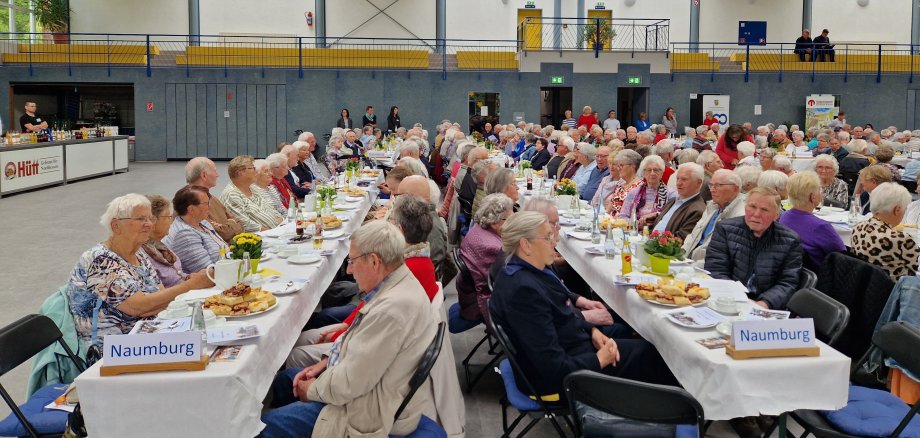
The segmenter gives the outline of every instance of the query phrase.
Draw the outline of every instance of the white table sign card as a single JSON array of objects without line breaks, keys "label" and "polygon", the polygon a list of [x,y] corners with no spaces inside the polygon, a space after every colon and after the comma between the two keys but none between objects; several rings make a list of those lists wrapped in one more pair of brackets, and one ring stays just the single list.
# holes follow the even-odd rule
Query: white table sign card
[{"label": "white table sign card", "polygon": [[201,355],[201,332],[197,331],[158,333],[150,334],[108,335],[104,337],[103,362],[105,366],[156,364],[198,361]]},{"label": "white table sign card", "polygon": [[797,318],[793,319],[745,320],[735,321],[732,325],[731,345],[726,349],[726,353],[737,359],[758,357],[793,356],[815,356],[819,355],[819,349],[816,345],[814,322],[811,318]]}]

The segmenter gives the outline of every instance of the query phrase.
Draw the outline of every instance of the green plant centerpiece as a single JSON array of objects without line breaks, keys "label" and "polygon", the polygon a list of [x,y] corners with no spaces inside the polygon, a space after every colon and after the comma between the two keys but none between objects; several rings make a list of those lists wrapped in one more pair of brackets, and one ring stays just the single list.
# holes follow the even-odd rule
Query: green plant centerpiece
[{"label": "green plant centerpiece", "polygon": [[67,0],[35,0],[33,4],[36,21],[40,24],[45,32],[55,33],[54,40],[57,43],[66,43],[70,40],[66,34],[69,33],[70,16],[72,11],[68,6]]},{"label": "green plant centerpiece", "polygon": [[577,187],[575,182],[568,178],[564,178],[555,184],[555,188],[554,188],[556,196],[562,196],[566,195],[573,196],[577,195]]},{"label": "green plant centerpiece", "polygon": [[679,261],[684,260],[685,255],[685,251],[682,247],[683,242],[681,238],[674,236],[671,232],[667,231],[660,233],[657,231],[653,231],[650,236],[649,240],[645,242],[643,249],[649,256],[652,273],[664,275],[669,274],[670,268],[670,261],[675,260]]},{"label": "green plant centerpiece", "polygon": [[521,169],[531,169],[532,167],[532,165],[530,161],[528,160],[521,160],[519,163],[520,170]]}]

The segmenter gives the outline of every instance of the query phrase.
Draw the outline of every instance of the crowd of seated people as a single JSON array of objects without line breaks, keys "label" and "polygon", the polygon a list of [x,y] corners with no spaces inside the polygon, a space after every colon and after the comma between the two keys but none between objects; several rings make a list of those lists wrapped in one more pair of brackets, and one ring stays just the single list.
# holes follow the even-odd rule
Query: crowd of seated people
[{"label": "crowd of seated people", "polygon": [[[352,237],[344,278],[357,292],[348,303],[316,311],[296,342],[274,384],[272,409],[263,414],[264,436],[346,436],[352,432],[410,433],[429,401],[422,395],[395,421],[392,412],[437,324],[429,303],[451,279],[450,247],[457,247],[470,275],[455,277],[460,312],[452,317],[502,324],[516,346],[523,373],[536,383],[539,398],[559,400],[564,377],[573,370],[588,369],[644,382],[678,385],[656,348],[619,321],[603,303],[591,299],[588,284],[555,249],[561,228],[556,202],[522,191],[513,166],[526,159],[547,178],[573,180],[580,199],[613,217],[636,221],[635,225],[681,237],[688,258],[715,277],[744,283],[753,302],[768,309],[783,309],[799,285],[800,269],[819,270],[830,253],[846,252],[884,269],[893,280],[916,273],[920,247],[899,225],[920,223],[920,208],[900,182],[917,183],[920,165],[894,158],[920,148],[920,135],[890,127],[879,132],[843,122],[804,131],[797,126],[711,123],[685,129],[687,141],[671,139],[672,126],[602,128],[588,106],[582,116],[558,129],[552,126],[485,124],[482,135],[495,141],[494,150],[486,149],[450,120],[439,123],[432,143],[422,126],[395,129],[398,154],[380,189],[391,197],[386,206],[375,207]],[[138,321],[155,315],[180,293],[213,286],[203,271],[229,249],[229,241],[240,232],[258,232],[276,227],[317,185],[332,180],[350,158],[359,158],[380,139],[374,131],[339,127],[332,130],[325,152],[318,152],[316,137],[308,132],[261,160],[242,154],[227,163],[228,182],[217,193],[219,176],[215,162],[202,156],[187,162],[185,184],[169,199],[159,195],[126,195],[113,200],[101,220],[110,237],[80,256],[67,286],[79,338],[97,348],[103,335],[125,333]],[[814,212],[822,207],[856,208],[870,217],[853,227],[851,241],[844,241],[836,229]],[[743,436],[763,420],[748,417],[732,424]]]}]

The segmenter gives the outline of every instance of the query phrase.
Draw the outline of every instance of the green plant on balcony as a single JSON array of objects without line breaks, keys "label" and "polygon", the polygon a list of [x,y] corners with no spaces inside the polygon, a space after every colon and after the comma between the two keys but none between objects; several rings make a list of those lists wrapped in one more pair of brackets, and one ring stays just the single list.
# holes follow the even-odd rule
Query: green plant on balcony
[{"label": "green plant on balcony", "polygon": [[607,23],[606,20],[589,19],[587,23],[583,28],[583,38],[588,48],[594,49],[596,44],[601,51],[606,43],[610,43],[617,34],[612,25]]},{"label": "green plant on balcony", "polygon": [[[36,21],[41,25],[45,32],[58,33],[63,34],[69,32],[70,15],[72,11],[69,7],[67,0],[34,0],[34,10]],[[55,35],[55,42],[67,42],[66,35]]]}]

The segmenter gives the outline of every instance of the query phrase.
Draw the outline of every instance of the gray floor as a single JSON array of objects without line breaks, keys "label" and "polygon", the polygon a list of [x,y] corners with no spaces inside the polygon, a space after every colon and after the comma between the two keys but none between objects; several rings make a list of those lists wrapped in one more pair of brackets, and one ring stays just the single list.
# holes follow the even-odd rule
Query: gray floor
[{"label": "gray floor", "polygon": [[[155,193],[170,197],[184,184],[183,163],[132,163],[130,172],[11,196],[0,199],[0,216],[2,220],[0,239],[3,249],[0,253],[0,303],[0,327],[28,314],[35,313],[49,294],[65,283],[79,255],[95,243],[107,238],[107,233],[98,222],[108,202],[115,197],[130,192],[145,194]],[[471,394],[465,394],[468,438],[501,436],[501,415],[498,401],[503,393],[500,378],[493,372],[488,372]],[[0,380],[17,401],[23,401],[31,364],[27,363],[4,376]],[[458,376],[463,377],[459,362],[482,336],[482,330],[476,329],[460,335],[451,335],[455,356],[458,362]],[[708,436],[728,437],[735,436],[726,422],[716,422],[710,430]],[[555,432],[547,422],[542,422],[526,436],[531,437],[555,437]],[[450,284],[446,289],[448,306],[456,301],[455,289]],[[226,163],[218,163],[221,188],[226,182]],[[485,363],[488,359],[484,354],[474,357],[473,363]],[[0,416],[8,413],[7,407],[0,402]]]}]

